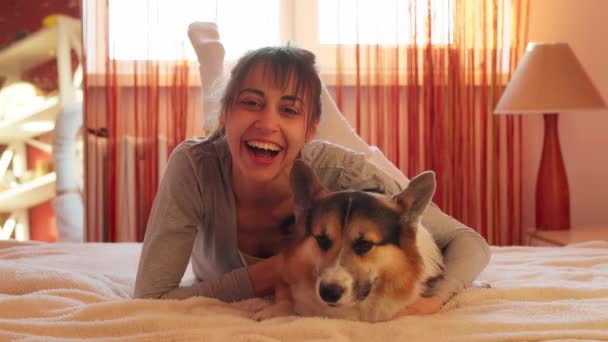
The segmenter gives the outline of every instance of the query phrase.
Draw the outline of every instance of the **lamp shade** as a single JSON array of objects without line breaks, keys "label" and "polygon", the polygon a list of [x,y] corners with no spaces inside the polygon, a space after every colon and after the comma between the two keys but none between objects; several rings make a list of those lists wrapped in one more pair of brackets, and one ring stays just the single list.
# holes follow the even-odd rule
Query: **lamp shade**
[{"label": "lamp shade", "polygon": [[495,114],[521,114],[554,113],[576,110],[606,108],[605,103],[573,52],[567,43],[529,43],[524,54],[497,105],[494,111]]}]

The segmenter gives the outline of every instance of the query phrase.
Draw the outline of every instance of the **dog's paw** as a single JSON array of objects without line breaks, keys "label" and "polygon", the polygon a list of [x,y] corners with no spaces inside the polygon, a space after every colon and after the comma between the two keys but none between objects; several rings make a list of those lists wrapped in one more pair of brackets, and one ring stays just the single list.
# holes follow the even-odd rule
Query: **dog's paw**
[{"label": "dog's paw", "polygon": [[287,301],[281,301],[274,304],[265,307],[258,311],[253,314],[253,319],[257,321],[261,321],[277,317],[289,316],[294,314],[292,304]]}]

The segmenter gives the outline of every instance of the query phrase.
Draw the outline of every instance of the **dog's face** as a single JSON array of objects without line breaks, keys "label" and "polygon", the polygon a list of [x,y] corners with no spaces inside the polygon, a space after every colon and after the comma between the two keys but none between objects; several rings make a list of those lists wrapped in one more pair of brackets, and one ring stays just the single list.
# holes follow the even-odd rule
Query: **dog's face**
[{"label": "dog's face", "polygon": [[435,188],[435,181],[433,172],[424,173],[413,179],[403,192],[394,197],[358,191],[344,191],[331,193],[324,189],[308,165],[298,159],[292,170],[292,187],[295,198],[296,230],[303,234],[303,240],[292,256],[307,273],[307,280],[314,284],[314,290],[319,300],[331,307],[351,307],[371,297],[390,295],[394,297],[409,296],[420,277],[422,270],[422,261],[416,245],[416,234],[421,215],[431,199]]}]

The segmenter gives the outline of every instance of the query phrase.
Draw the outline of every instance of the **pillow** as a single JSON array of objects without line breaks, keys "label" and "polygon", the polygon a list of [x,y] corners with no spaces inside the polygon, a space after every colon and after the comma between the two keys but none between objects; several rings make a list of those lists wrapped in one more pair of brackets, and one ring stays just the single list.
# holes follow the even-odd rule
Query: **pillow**
[{"label": "pillow", "polygon": [[[364,154],[370,162],[383,171],[404,187],[409,181],[399,169],[375,146],[368,145],[354,130],[339,110],[326,87],[323,84],[321,96],[323,112],[316,136],[316,140],[325,140]],[[201,81],[204,93],[209,89],[209,85],[215,83],[222,73],[221,67],[224,56],[224,50],[221,44],[218,29],[215,23],[195,22],[188,27],[188,35],[198,58]],[[203,93],[206,126],[217,124],[217,110],[210,110],[213,106],[209,103],[214,100]]]}]

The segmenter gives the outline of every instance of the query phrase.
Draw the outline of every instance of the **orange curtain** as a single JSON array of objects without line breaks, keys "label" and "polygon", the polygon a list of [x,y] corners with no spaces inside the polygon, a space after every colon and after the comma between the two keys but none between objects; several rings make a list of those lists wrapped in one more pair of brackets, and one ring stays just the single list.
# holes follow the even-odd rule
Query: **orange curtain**
[{"label": "orange curtain", "polygon": [[[88,62],[85,74],[85,98],[87,138],[86,155],[87,172],[86,187],[87,240],[108,242],[129,241],[143,241],[147,220],[165,163],[173,148],[189,135],[194,135],[189,126],[200,109],[198,94],[201,89],[190,84],[191,70],[196,70],[183,56],[171,62],[160,60],[150,53],[142,58],[129,60],[114,58],[109,54],[116,43],[110,36],[111,22],[107,1],[96,1],[95,18],[85,18],[84,33],[86,45],[87,36],[95,40],[96,51],[88,51],[84,58],[96,60]],[[147,21],[151,28],[161,13],[155,13],[153,8],[141,8],[136,15],[150,15]],[[149,35],[141,37],[147,51],[154,51],[155,37]],[[187,39],[185,27],[183,39]]]},{"label": "orange curtain", "polygon": [[[353,45],[336,44],[336,81],[335,94],[337,105],[345,112],[354,111],[354,125],[357,131],[368,143],[378,146],[409,178],[425,170],[433,170],[437,173],[438,187],[433,201],[447,213],[480,232],[493,245],[522,244],[522,128],[519,116],[493,116],[493,110],[527,43],[528,2],[512,0],[451,0],[452,6],[437,6],[433,0],[410,0],[408,4],[404,21],[402,16],[398,25],[408,25],[409,44],[371,45],[359,42]],[[444,25],[433,18],[438,17],[438,11],[448,11],[447,15],[453,18],[453,25]],[[341,1],[341,6],[352,6],[349,1]],[[449,37],[448,41],[437,41],[440,36]]]}]

